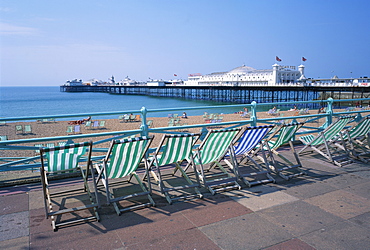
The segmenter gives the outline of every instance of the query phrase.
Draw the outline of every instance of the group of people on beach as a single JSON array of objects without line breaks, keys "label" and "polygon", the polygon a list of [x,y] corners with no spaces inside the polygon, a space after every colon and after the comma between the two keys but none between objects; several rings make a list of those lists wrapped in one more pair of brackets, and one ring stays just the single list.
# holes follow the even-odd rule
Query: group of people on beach
[{"label": "group of people on beach", "polygon": [[68,124],[71,125],[80,125],[85,123],[86,122],[91,120],[91,116],[87,117],[89,118],[85,118],[81,120],[69,121]]}]

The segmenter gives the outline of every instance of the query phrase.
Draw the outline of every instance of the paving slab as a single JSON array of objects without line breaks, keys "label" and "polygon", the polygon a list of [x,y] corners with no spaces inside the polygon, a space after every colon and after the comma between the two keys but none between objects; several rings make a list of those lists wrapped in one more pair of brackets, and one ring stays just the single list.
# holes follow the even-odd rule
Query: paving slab
[{"label": "paving slab", "polygon": [[303,201],[294,202],[272,207],[267,209],[262,210],[257,213],[262,217],[278,227],[283,228],[293,235],[297,237],[311,232],[322,228],[324,225],[333,224],[342,220],[341,218],[331,214],[315,206],[310,204]]},{"label": "paving slab", "polygon": [[20,237],[12,239],[1,241],[0,242],[0,249],[13,250],[28,250],[29,248],[29,236],[22,236],[24,237]]},{"label": "paving slab", "polygon": [[28,193],[23,192],[25,193],[11,194],[13,195],[0,196],[0,215],[15,213],[24,211],[28,211],[29,207],[28,197]]},{"label": "paving slab", "polygon": [[325,183],[318,181],[315,182],[305,183],[301,185],[291,186],[286,188],[283,192],[293,196],[300,199],[305,199],[324,194],[338,189],[334,187]]},{"label": "paving slab", "polygon": [[29,211],[23,211],[23,212],[1,215],[0,218],[0,241],[12,239],[29,235]]},{"label": "paving slab", "polygon": [[330,213],[340,217],[344,219],[349,219],[364,213],[370,211],[370,200],[352,193],[342,190],[337,190],[332,192],[306,199],[304,201],[319,207],[324,210]]},{"label": "paving slab", "polygon": [[118,249],[124,246],[115,232],[116,231],[108,231],[103,228],[98,222],[95,223],[81,223],[81,225],[62,228],[55,232],[54,232],[50,226],[50,230],[40,233],[36,233],[30,234],[30,245],[31,249]]},{"label": "paving slab", "polygon": [[370,230],[366,229],[355,224],[349,221],[343,221],[327,226],[325,226],[321,229],[302,236],[301,235],[300,239],[317,249],[333,249],[337,250],[360,249],[369,249],[370,243]]},{"label": "paving slab", "polygon": [[357,185],[361,183],[369,182],[369,180],[368,178],[364,178],[352,173],[343,173],[345,174],[338,175],[334,177],[330,178],[327,179],[322,181],[324,183],[332,186],[336,188],[346,188],[351,186],[352,185]]},{"label": "paving slab", "polygon": [[[129,226],[122,225],[121,228],[116,228],[115,232],[123,243],[125,245],[129,245],[141,242],[143,237],[147,240],[151,241],[159,238],[186,230],[195,228],[194,224],[190,221],[184,216],[180,213],[176,213],[170,215],[158,214],[147,219],[150,220],[150,223],[135,223],[135,225]],[[130,216],[129,220],[132,220],[132,216]]]},{"label": "paving slab", "polygon": [[344,189],[346,191],[363,197],[370,200],[370,186],[369,182],[365,182],[355,185],[348,186],[348,187]]},{"label": "paving slab", "polygon": [[285,250],[289,249],[296,250],[314,250],[316,249],[299,239],[296,238],[273,246],[265,249],[266,250]]},{"label": "paving slab", "polygon": [[360,226],[364,227],[368,229],[370,229],[370,212],[369,212],[362,214],[348,220]]},{"label": "paving slab", "polygon": [[131,244],[126,245],[127,249],[131,249],[135,250],[136,249],[140,250],[145,249],[159,249],[163,250],[182,249],[197,249],[212,250],[221,249],[212,241],[204,234],[198,229],[193,229],[185,230],[178,233],[171,234],[164,237],[160,237],[149,241],[147,241],[144,236],[139,243],[135,244]]},{"label": "paving slab", "polygon": [[[267,191],[261,191],[261,193],[252,193],[247,189],[243,189],[237,191],[229,192],[230,197],[239,203],[253,211],[257,211],[286,203],[287,203],[299,200],[297,198],[286,193],[282,191],[277,191],[273,192]],[[274,187],[264,186],[264,189],[267,190],[271,189],[276,190]]]},{"label": "paving slab", "polygon": [[207,204],[207,206],[201,207],[195,209],[191,209],[183,210],[182,214],[197,227],[203,226],[231,218],[250,213],[253,211],[249,209],[233,200],[230,200],[214,204]]},{"label": "paving slab", "polygon": [[294,237],[285,229],[277,226],[255,213],[253,213],[233,218],[198,228],[222,249],[259,249],[271,246],[288,240]]}]

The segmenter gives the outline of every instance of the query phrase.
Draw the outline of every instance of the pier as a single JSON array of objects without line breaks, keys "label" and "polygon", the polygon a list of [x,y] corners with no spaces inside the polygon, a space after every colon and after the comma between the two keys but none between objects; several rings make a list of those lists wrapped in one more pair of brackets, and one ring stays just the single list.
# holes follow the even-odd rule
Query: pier
[{"label": "pier", "polygon": [[321,100],[325,100],[330,97],[337,99],[358,99],[370,97],[369,87],[334,87],[298,86],[262,86],[249,87],[227,86],[146,86],[142,85],[132,86],[101,85],[95,86],[64,86],[60,86],[60,91],[65,92],[99,92],[113,94],[136,95],[144,95],[162,97],[182,98],[186,99],[203,100],[232,103],[250,103],[254,101],[261,103],[280,102],[304,101]]}]

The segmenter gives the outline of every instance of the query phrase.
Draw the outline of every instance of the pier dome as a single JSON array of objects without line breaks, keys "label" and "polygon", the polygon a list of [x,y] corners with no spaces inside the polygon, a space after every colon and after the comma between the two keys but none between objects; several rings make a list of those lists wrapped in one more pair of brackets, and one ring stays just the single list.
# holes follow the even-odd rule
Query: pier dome
[{"label": "pier dome", "polygon": [[242,65],[244,66],[242,66],[235,68],[228,72],[228,73],[233,74],[244,74],[248,73],[252,71],[253,71],[257,70],[253,68],[248,66]]}]

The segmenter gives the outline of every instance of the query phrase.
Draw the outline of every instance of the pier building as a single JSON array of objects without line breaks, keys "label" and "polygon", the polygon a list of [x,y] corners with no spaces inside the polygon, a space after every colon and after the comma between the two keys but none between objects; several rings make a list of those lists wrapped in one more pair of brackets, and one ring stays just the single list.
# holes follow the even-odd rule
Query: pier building
[{"label": "pier building", "polygon": [[271,69],[264,69],[260,70],[244,65],[233,69],[227,72],[218,72],[205,75],[197,74],[190,74],[187,81],[185,81],[185,86],[207,86],[211,85],[234,86],[285,86],[301,84],[306,80],[304,73],[305,65],[299,65],[297,71],[296,66],[283,66],[278,64],[274,64]]}]

